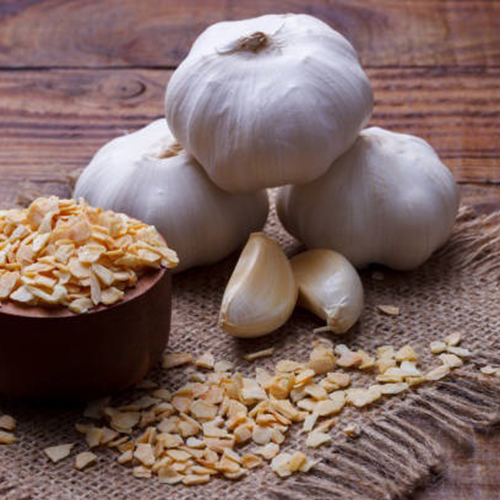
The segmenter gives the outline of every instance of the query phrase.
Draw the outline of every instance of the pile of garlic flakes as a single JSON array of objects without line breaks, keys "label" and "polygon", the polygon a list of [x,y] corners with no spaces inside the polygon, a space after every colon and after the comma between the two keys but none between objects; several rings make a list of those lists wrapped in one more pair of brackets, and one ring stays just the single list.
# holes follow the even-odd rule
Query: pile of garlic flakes
[{"label": "pile of garlic flakes", "polygon": [[[282,451],[288,434],[294,424],[300,424],[305,435],[305,446],[311,450],[333,441],[329,431],[335,424],[335,420],[345,407],[364,408],[385,397],[401,395],[417,386],[442,379],[471,356],[471,352],[459,346],[462,335],[455,333],[440,341],[432,342],[428,349],[440,359],[440,364],[424,369],[419,366],[419,354],[409,345],[396,349],[392,346],[381,346],[373,356],[361,350],[353,351],[341,344],[335,346],[326,339],[315,340],[308,361],[304,362],[283,359],[276,362],[273,373],[256,366],[254,377],[244,377],[233,370],[233,364],[226,361],[217,361],[209,351],[196,358],[189,353],[165,354],[162,366],[167,370],[194,365],[195,371],[186,376],[186,384],[172,392],[147,379],[138,385],[142,395],[127,405],[112,406],[108,398],[90,403],[84,414],[85,418],[100,420],[99,426],[88,421],[76,424],[77,431],[83,434],[89,449],[75,455],[74,468],[83,469],[96,463],[99,457],[94,451],[101,446],[118,450],[117,462],[131,468],[134,477],[146,479],[156,476],[163,483],[192,485],[206,483],[216,476],[237,480],[268,461],[275,474],[282,478],[310,470],[320,461],[301,451]],[[46,454],[55,462],[70,456],[74,443],[65,443],[45,449]],[[353,370],[361,370],[375,382],[368,386],[352,386],[351,374]],[[271,348],[244,356],[249,361],[273,355],[275,349]],[[353,424],[342,429],[349,438],[357,438],[363,430]]]},{"label": "pile of garlic flakes", "polygon": [[0,300],[11,300],[22,305],[66,306],[75,313],[83,313],[100,304],[110,305],[122,300],[126,289],[135,285],[139,275],[147,269],[163,267],[171,268],[177,264],[178,260],[175,252],[167,247],[155,228],[125,215],[92,207],[83,200],[62,199],[52,196],[48,198],[38,198],[26,209],[13,209],[0,211]]}]

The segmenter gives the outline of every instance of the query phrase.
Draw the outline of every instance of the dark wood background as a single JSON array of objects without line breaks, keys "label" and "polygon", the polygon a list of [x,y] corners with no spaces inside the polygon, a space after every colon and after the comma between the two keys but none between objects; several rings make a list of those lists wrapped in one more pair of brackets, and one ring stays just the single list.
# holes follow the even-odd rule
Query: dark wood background
[{"label": "dark wood background", "polygon": [[[500,1],[490,0],[238,0],[0,0],[0,202],[4,205],[15,202],[19,190],[27,185],[44,192],[67,195],[66,174],[85,165],[98,147],[124,131],[137,129],[163,114],[163,94],[169,76],[186,54],[192,41],[208,25],[219,20],[251,17],[267,13],[305,12],[319,17],[344,34],[356,47],[373,83],[376,103],[372,123],[395,130],[422,136],[434,146],[455,175],[461,186],[463,201],[486,213],[500,207]],[[451,448],[446,476],[416,495],[421,500],[487,500],[500,498],[500,432],[478,437],[473,452]]]}]

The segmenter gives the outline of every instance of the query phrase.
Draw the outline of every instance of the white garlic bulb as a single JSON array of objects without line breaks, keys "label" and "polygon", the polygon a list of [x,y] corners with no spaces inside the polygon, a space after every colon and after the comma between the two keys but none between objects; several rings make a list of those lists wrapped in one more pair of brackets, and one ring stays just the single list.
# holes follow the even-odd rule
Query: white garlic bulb
[{"label": "white garlic bulb", "polygon": [[245,192],[268,187],[309,182],[325,173],[332,162],[354,142],[359,131],[368,122],[373,106],[371,86],[359,63],[355,50],[345,38],[326,24],[312,16],[288,14],[284,15],[270,15],[239,21],[223,22],[212,25],[199,36],[187,57],[173,74],[166,91],[166,115],[170,128],[179,141],[203,166],[212,180],[222,189],[232,192]]},{"label": "white garlic bulb", "polygon": [[317,330],[328,331],[340,334],[348,331],[357,321],[362,313],[364,302],[364,295],[362,282],[356,270],[348,260],[340,254],[330,249],[313,249],[298,254],[291,259],[292,269],[299,288],[299,295],[298,304],[312,312],[327,322],[327,326]]},{"label": "white garlic bulb", "polygon": [[287,186],[281,189],[278,195],[278,215],[285,228],[309,248],[328,248],[338,251],[357,267],[362,267],[372,263],[382,264],[397,270],[407,270],[415,268],[425,262],[435,250],[445,243],[450,235],[456,216],[459,204],[458,188],[452,175],[429,144],[417,137],[392,132],[376,127],[363,130],[351,149],[335,162],[326,174],[314,182],[300,186]]},{"label": "white garlic bulb", "polygon": [[298,297],[298,289],[290,263],[278,242],[270,238],[263,233],[252,233],[242,252],[224,293],[220,314],[220,326],[227,332],[237,337],[257,337],[272,332],[284,324],[293,312]]},{"label": "white garlic bulb", "polygon": [[180,262],[176,272],[195,266],[213,263],[220,260],[245,243],[249,234],[262,228],[267,218],[269,206],[266,190],[249,194],[232,195],[222,190],[212,183],[196,160],[178,146],[164,119],[160,119],[133,133],[114,139],[99,150],[77,181],[74,197],[83,197],[92,205],[121,212],[155,226],[165,238],[169,246],[177,252]]}]

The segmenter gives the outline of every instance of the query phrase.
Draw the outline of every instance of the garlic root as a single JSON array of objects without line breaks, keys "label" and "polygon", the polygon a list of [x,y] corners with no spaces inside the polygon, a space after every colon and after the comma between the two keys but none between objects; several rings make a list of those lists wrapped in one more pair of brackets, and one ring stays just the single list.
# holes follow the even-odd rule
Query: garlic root
[{"label": "garlic root", "polygon": [[262,233],[252,233],[240,257],[226,288],[223,298],[220,315],[220,326],[227,332],[236,337],[258,337],[274,331],[285,323],[292,313],[297,300],[298,290],[291,266],[289,261],[277,242]]},{"label": "garlic root", "polygon": [[364,303],[364,296],[362,283],[355,269],[347,259],[335,251],[326,249],[314,249],[299,254],[291,259],[292,269],[299,288],[299,295],[298,304],[327,321],[327,325],[314,331],[329,331],[340,334],[348,331],[357,321],[362,311]]}]

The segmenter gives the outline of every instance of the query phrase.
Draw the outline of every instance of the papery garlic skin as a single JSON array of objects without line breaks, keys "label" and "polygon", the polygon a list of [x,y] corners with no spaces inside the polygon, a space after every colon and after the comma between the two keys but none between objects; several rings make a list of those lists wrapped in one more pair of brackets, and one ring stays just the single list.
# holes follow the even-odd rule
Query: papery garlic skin
[{"label": "papery garlic skin", "polygon": [[347,332],[358,320],[362,312],[364,303],[364,295],[362,282],[356,270],[348,260],[337,252],[327,249],[314,249],[300,253],[291,259],[292,269],[299,288],[298,304],[312,312],[327,322],[327,326],[321,329],[340,334]]},{"label": "papery garlic skin", "polygon": [[298,294],[298,288],[288,259],[276,241],[270,238],[263,233],[252,233],[242,252],[224,293],[220,314],[220,327],[233,336],[246,338],[262,336],[277,329],[285,323],[292,313],[296,303]]},{"label": "papery garlic skin", "polygon": [[164,119],[160,119],[133,133],[114,139],[99,150],[77,181],[74,197],[83,197],[92,205],[124,213],[155,226],[178,255],[181,262],[174,272],[219,261],[244,244],[249,234],[262,228],[267,218],[269,206],[266,190],[249,194],[232,195],[222,190],[212,183],[196,160],[178,146]]},{"label": "papery garlic skin", "polygon": [[326,174],[314,182],[300,186],[286,186],[279,191],[277,205],[279,218],[287,231],[300,240],[309,248],[329,248],[339,252],[358,268],[375,262],[397,270],[408,270],[416,268],[427,260],[435,250],[444,244],[450,236],[459,206],[459,192],[453,176],[428,143],[414,136],[392,132],[373,126],[363,131],[352,148],[334,163]]},{"label": "papery garlic skin", "polygon": [[354,142],[359,131],[367,123],[374,105],[370,82],[360,66],[356,52],[345,38],[326,24],[312,16],[288,14],[284,15],[267,15],[251,19],[218,23],[211,26],[198,37],[187,57],[172,75],[166,91],[166,115],[170,128],[179,141],[203,166],[212,180],[221,188],[230,192],[246,192],[268,187],[309,182],[325,173],[332,162]]}]

